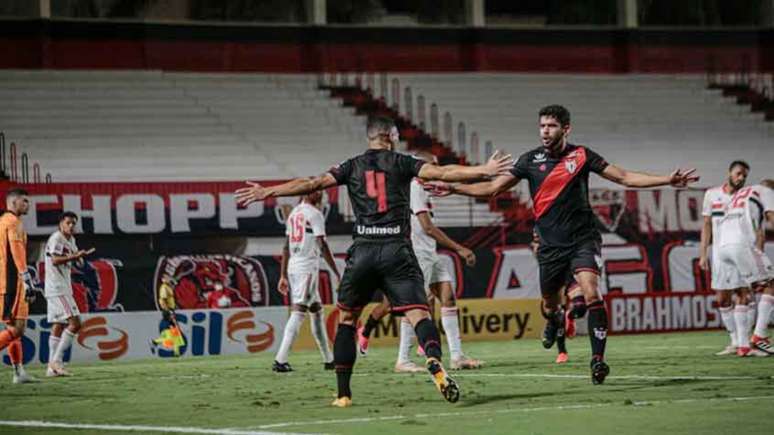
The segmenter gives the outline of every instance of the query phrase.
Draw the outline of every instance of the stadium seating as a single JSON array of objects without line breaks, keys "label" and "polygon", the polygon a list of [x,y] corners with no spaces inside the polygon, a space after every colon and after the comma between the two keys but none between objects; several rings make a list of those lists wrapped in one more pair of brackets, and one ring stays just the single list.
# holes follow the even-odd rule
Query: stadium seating
[{"label": "stadium seating", "polygon": [[[762,114],[754,114],[724,98],[719,90],[707,90],[704,77],[694,76],[623,75],[477,74],[392,74],[389,79],[398,78],[402,90],[409,85],[414,96],[424,95],[427,108],[433,102],[438,104],[441,113],[451,112],[455,127],[459,121],[465,121],[467,134],[477,131],[482,143],[490,139],[494,145],[518,154],[538,145],[537,112],[540,107],[550,104],[563,104],[571,111],[573,127],[572,140],[581,144],[587,144],[609,160],[630,168],[666,173],[677,165],[696,166],[703,177],[702,186],[722,183],[729,161],[740,158],[752,162],[753,178],[765,176],[774,163],[774,124],[764,122]],[[607,183],[597,178],[592,185],[602,186]],[[456,129],[454,149],[458,147]]]}]

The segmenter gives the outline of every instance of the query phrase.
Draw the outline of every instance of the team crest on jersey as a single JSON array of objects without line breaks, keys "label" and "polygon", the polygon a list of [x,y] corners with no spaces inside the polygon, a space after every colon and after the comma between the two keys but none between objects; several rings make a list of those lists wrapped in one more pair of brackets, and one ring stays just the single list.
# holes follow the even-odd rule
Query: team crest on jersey
[{"label": "team crest on jersey", "polygon": [[546,161],[547,159],[546,154],[544,153],[536,153],[533,160],[534,163],[541,163]]},{"label": "team crest on jersey", "polygon": [[625,192],[616,190],[602,189],[592,189],[589,193],[589,198],[590,204],[595,215],[599,221],[609,232],[615,232],[626,209]]},{"label": "team crest on jersey", "polygon": [[259,261],[249,257],[226,255],[181,255],[181,256],[159,257],[154,282],[154,293],[157,297],[163,279],[168,279],[174,288],[175,299],[179,309],[199,309],[208,307],[208,297],[212,291],[222,299],[227,299],[225,306],[234,307],[268,306],[268,281],[263,267]]},{"label": "team crest on jersey", "polygon": [[565,166],[567,170],[570,174],[574,174],[577,168],[577,164],[575,160],[573,159],[571,160],[566,160],[565,162]]}]

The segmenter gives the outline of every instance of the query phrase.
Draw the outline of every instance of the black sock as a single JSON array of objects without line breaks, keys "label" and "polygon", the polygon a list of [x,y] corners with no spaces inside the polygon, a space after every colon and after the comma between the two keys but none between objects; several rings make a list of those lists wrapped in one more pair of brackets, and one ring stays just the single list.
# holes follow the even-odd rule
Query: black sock
[{"label": "black sock", "polygon": [[437,328],[433,321],[428,318],[425,318],[415,325],[415,331],[418,341],[423,348],[426,356],[438,359],[440,362],[442,355],[442,350],[440,344],[440,336]]},{"label": "black sock", "polygon": [[363,335],[368,338],[369,338],[371,333],[374,328],[378,325],[379,321],[374,318],[369,313],[369,316],[364,327],[363,331]]},{"label": "black sock", "polygon": [[334,359],[338,385],[338,397],[352,397],[352,393],[350,387],[350,381],[354,364],[356,360],[356,347],[355,343],[356,331],[353,325],[339,324],[334,343]]},{"label": "black sock", "polygon": [[558,336],[556,342],[559,353],[567,353],[566,344],[566,338],[564,334]]},{"label": "black sock", "polygon": [[591,343],[592,354],[592,358],[602,360],[604,359],[605,348],[608,329],[608,320],[606,308],[603,301],[596,301],[588,305],[588,331]]},{"label": "black sock", "polygon": [[571,303],[572,307],[571,309],[573,318],[577,319],[582,317],[586,314],[587,310],[587,306],[585,300],[585,298],[582,294],[571,299]]}]

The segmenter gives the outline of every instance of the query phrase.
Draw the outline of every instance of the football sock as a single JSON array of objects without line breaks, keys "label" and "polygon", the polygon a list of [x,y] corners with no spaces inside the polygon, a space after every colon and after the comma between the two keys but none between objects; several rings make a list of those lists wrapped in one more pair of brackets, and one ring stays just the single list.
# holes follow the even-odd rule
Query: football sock
[{"label": "football sock", "polygon": [[750,325],[748,324],[749,318],[748,314],[749,308],[747,305],[736,305],[734,311],[734,318],[736,326],[737,343],[738,347],[747,348],[750,346],[748,333]]},{"label": "football sock", "polygon": [[585,301],[585,297],[581,293],[581,295],[576,296],[571,299],[571,314],[573,318],[577,319],[582,317],[586,314],[587,310],[587,306]]},{"label": "football sock", "polygon": [[345,324],[339,324],[336,336],[334,342],[334,357],[338,388],[338,397],[352,397],[352,393],[350,387],[350,383],[353,367],[356,360],[356,331],[354,326]]},{"label": "football sock", "polygon": [[282,341],[275,359],[278,363],[288,363],[288,354],[304,320],[305,313],[297,311],[292,311],[292,312],[285,328]]},{"label": "football sock", "polygon": [[608,320],[606,308],[603,301],[595,301],[588,305],[588,332],[591,342],[592,358],[604,359],[608,327]]},{"label": "football sock", "polygon": [[370,338],[370,335],[374,328],[378,325],[379,321],[374,318],[369,314],[369,316],[364,327],[362,332],[365,337]]},{"label": "football sock", "polygon": [[761,337],[768,337],[768,325],[772,310],[774,307],[774,296],[767,294],[763,294],[759,303],[758,304],[758,316],[755,327],[755,335]]},{"label": "football sock", "polygon": [[69,329],[64,329],[60,342],[56,349],[52,358],[52,360],[58,363],[62,363],[63,361],[64,354],[69,347],[71,346],[74,335]]},{"label": "football sock", "polygon": [[21,339],[17,338],[9,344],[7,353],[9,358],[11,362],[14,366],[18,366],[22,364],[23,358],[23,353]]},{"label": "football sock", "polygon": [[15,338],[14,334],[9,329],[5,329],[1,331],[0,332],[0,351],[1,351],[9,345]]},{"label": "football sock", "polygon": [[400,322],[400,334],[399,351],[397,360],[397,364],[401,364],[410,362],[409,354],[415,334],[414,330],[407,318],[403,317]]},{"label": "football sock", "polygon": [[458,307],[441,307],[441,315],[442,325],[445,332],[452,360],[460,359],[463,355],[461,347],[461,342],[458,319]]},{"label": "football sock", "polygon": [[329,346],[327,332],[324,323],[324,312],[322,309],[311,314],[311,330],[324,362],[328,363],[333,361],[333,356]]},{"label": "football sock", "polygon": [[567,353],[566,344],[566,337],[563,335],[561,335],[557,337],[557,342],[556,340],[557,348],[559,353]]},{"label": "football sock", "polygon": [[57,337],[52,334],[49,337],[48,343],[49,347],[49,362],[55,362],[54,358],[53,358],[56,351],[61,340],[61,338]]},{"label": "football sock", "polygon": [[727,307],[720,307],[719,309],[721,316],[722,322],[726,329],[730,337],[731,342],[731,346],[738,347],[738,342],[736,332],[736,322],[735,322],[733,306]]},{"label": "football sock", "polygon": [[440,362],[442,355],[442,350],[441,350],[439,333],[433,321],[426,317],[416,324],[415,328],[415,332],[419,342],[423,348],[426,356],[429,357],[438,359]]},{"label": "football sock", "polygon": [[[748,328],[753,328],[756,324],[757,303],[754,301],[748,304],[748,320],[747,322]],[[752,331],[748,329],[747,334],[748,332],[748,336]]]}]

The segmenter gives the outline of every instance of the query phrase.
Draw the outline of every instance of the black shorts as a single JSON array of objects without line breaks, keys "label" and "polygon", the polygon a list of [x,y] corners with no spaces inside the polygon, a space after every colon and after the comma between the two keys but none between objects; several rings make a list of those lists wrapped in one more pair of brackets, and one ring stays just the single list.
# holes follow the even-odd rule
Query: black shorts
[{"label": "black shorts", "polygon": [[360,311],[372,300],[376,291],[381,290],[390,302],[393,312],[401,313],[413,309],[429,310],[424,287],[424,279],[410,241],[406,240],[374,241],[356,240],[347,252],[346,265],[338,292],[338,307],[345,311]]},{"label": "black shorts", "polygon": [[539,250],[537,255],[539,264],[541,293],[545,295],[556,294],[564,287],[574,282],[574,274],[584,271],[592,272],[596,274],[600,273],[600,265],[597,258],[601,258],[601,242],[597,239],[589,239],[571,247],[552,248],[548,247]]}]

